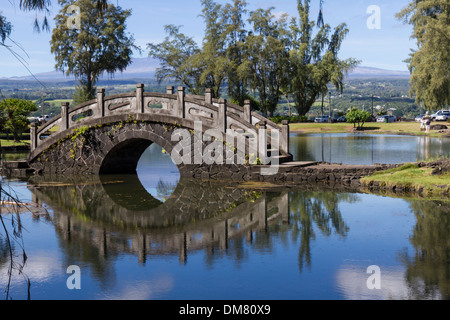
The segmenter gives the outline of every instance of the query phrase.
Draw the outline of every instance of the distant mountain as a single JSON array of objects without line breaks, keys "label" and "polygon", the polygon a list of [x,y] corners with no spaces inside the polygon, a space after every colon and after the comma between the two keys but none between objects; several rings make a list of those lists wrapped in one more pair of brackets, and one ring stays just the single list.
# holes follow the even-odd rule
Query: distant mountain
[{"label": "distant mountain", "polygon": [[348,74],[346,78],[349,79],[368,79],[372,78],[385,79],[409,79],[411,74],[407,71],[388,70],[370,67],[356,67],[353,71]]},{"label": "distant mountain", "polygon": [[[133,58],[130,66],[122,72],[115,73],[113,78],[114,80],[137,79],[153,79],[155,76],[155,72],[159,65],[159,61],[151,58]],[[368,79],[372,78],[385,79],[406,79],[410,78],[409,72],[405,71],[388,70],[369,67],[356,67],[345,79]],[[62,72],[56,71],[35,74],[36,78],[42,81],[53,81],[74,80],[74,77],[66,77]],[[34,80],[33,76],[24,76],[22,77],[14,77],[2,80]],[[108,80],[109,76],[106,74],[98,80]]]},{"label": "distant mountain", "polygon": [[[131,65],[129,65],[127,69],[122,72],[118,72],[114,74],[113,79],[117,80],[132,79],[145,79],[154,78],[156,69],[159,65],[158,60],[150,58],[133,58]],[[73,76],[66,77],[62,72],[58,71],[49,71],[51,72],[39,73],[35,74],[35,77],[41,81],[49,81],[76,80]],[[11,77],[6,80],[34,80],[33,76],[24,76],[20,77]],[[110,78],[109,74],[105,74],[98,80],[106,80]]]}]

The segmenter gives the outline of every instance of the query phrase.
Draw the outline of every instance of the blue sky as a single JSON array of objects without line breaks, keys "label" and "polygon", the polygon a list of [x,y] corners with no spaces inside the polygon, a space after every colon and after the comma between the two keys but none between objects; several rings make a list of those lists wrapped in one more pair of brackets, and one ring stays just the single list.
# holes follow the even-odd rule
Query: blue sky
[{"label": "blue sky", "polygon": [[[415,47],[415,42],[409,38],[412,31],[411,26],[405,25],[395,18],[395,14],[407,5],[408,0],[325,0],[324,7],[324,21],[334,27],[345,21],[351,31],[343,43],[340,56],[344,58],[352,57],[362,61],[361,66],[375,67],[385,69],[407,71],[407,65],[402,61],[409,57],[410,49]],[[198,16],[201,12],[201,5],[200,0],[145,1],[141,0],[111,0],[124,8],[133,10],[132,16],[128,19],[127,30],[134,35],[137,43],[143,50],[142,54],[134,57],[143,57],[147,55],[146,44],[150,42],[157,43],[162,41],[165,37],[164,26],[168,24],[183,25],[182,32],[195,38],[200,45],[204,32],[204,24],[202,18]],[[11,38],[22,46],[28,56],[15,46],[15,49],[25,60],[29,69],[34,73],[46,72],[54,70],[54,58],[50,51],[51,32],[37,33],[33,31],[33,24],[36,14],[24,12],[18,9],[18,1],[2,1],[1,13],[13,24],[14,28]],[[10,53],[8,53],[4,48],[0,48],[0,77],[25,76],[30,74]],[[277,14],[287,13],[294,17],[298,17],[295,0],[269,1],[247,0],[249,9],[275,7],[273,12]],[[368,29],[367,21],[371,15],[366,12],[371,5],[377,5],[380,9],[381,25],[379,29]],[[55,26],[52,19],[59,9],[56,0],[53,0],[51,10],[51,27]],[[319,0],[312,0],[312,19],[317,17]],[[219,3],[225,3],[225,0],[215,0]]]}]

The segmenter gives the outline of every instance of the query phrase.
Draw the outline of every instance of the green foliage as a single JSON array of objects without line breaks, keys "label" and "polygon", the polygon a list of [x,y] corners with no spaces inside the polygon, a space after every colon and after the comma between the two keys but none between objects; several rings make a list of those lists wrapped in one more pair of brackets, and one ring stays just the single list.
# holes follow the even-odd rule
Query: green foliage
[{"label": "green foliage", "polygon": [[80,85],[76,85],[75,92],[72,97],[74,105],[78,105],[93,99],[95,99],[95,88],[92,87],[90,90],[85,86]]},{"label": "green foliage", "polygon": [[365,122],[369,120],[371,118],[371,114],[370,113],[366,111],[362,111],[358,109],[355,108],[351,110],[346,114],[347,123],[353,123],[354,127],[362,128],[364,126]]},{"label": "green foliage", "polygon": [[156,74],[159,83],[165,80],[175,80],[181,85],[185,86],[194,94],[200,94],[203,88],[201,84],[200,77],[203,69],[197,65],[198,61],[194,59],[201,52],[193,38],[187,36],[180,32],[180,27],[172,25],[166,25],[165,30],[168,35],[162,43],[156,44],[148,43],[147,46],[149,50],[149,56],[160,59],[161,67],[157,69]]},{"label": "green foliage", "polygon": [[24,100],[14,99],[11,98],[0,101],[0,122],[2,126],[1,131],[6,130],[10,131],[13,135],[14,141],[19,142],[21,133],[27,129],[28,129],[29,122],[27,118],[31,113],[37,110],[36,104],[30,101]]},{"label": "green foliage", "polygon": [[[249,95],[246,95],[243,97],[245,102],[245,100],[250,100],[250,105],[252,110],[258,110],[263,111],[263,110],[259,101],[255,98]],[[242,104],[238,101],[232,98],[230,101],[230,102],[234,104],[238,105]]]},{"label": "green foliage", "polygon": [[428,109],[432,109],[436,110],[444,108],[450,104],[450,75],[448,71],[450,68],[450,54],[449,50],[450,44],[450,6],[448,1],[434,0],[416,0],[410,1],[409,5],[396,15],[398,18],[413,26],[413,31],[412,38],[417,40],[418,50],[412,50],[410,57],[407,61],[411,74],[411,93],[416,94],[416,102],[423,105]]},{"label": "green foliage", "polygon": [[[228,99],[242,106],[251,92],[259,101],[261,111],[268,115],[273,115],[282,96],[286,98],[290,107],[289,95],[293,96],[298,113],[303,116],[310,110],[318,95],[327,92],[329,82],[342,92],[344,85],[344,74],[359,63],[355,59],[339,60],[338,53],[343,40],[348,32],[346,25],[342,23],[332,31],[331,27],[323,22],[323,17],[320,13],[317,34],[312,34],[316,23],[309,20],[309,0],[298,2],[300,20],[290,19],[287,14],[278,19],[274,14],[272,7],[266,10],[260,9],[251,12],[247,11],[247,1],[235,0],[220,5],[212,0],[202,0],[202,15],[206,25],[202,48],[198,48],[194,40],[181,33],[178,27],[166,26],[169,36],[161,44],[149,44],[150,56],[157,58],[162,62],[162,67],[157,70],[158,80],[174,79],[187,86],[192,93],[199,94],[206,88],[212,88],[214,97],[219,98],[222,90],[226,85]],[[248,21],[251,28],[245,26],[245,16],[249,17]]]},{"label": "green foliage", "polygon": [[252,58],[247,60],[248,68],[248,80],[250,88],[258,91],[262,110],[266,114],[272,116],[283,93],[282,87],[284,88],[289,81],[289,54],[287,48],[289,44],[289,40],[287,26],[287,14],[280,19],[276,20],[272,12],[273,8],[266,9],[268,10],[259,9],[250,13],[250,22],[253,26],[253,31],[247,37],[244,45],[248,55]]},{"label": "green foliage", "polygon": [[77,129],[73,130],[73,132],[71,138],[72,142],[75,142],[80,136],[84,136],[91,128],[92,127],[82,126]]},{"label": "green foliage", "polygon": [[279,124],[283,121],[286,120],[287,120],[291,123],[303,123],[308,122],[308,118],[305,116],[290,116],[292,117],[286,116],[277,116],[273,117],[268,118],[273,122]]},{"label": "green foliage", "polygon": [[[338,91],[342,92],[343,88],[345,74],[360,62],[352,58],[345,60],[339,60],[338,55],[342,43],[349,31],[345,23],[338,25],[331,33],[331,27],[327,24],[318,25],[315,21],[310,21],[310,0],[299,0],[298,2],[299,22],[293,19],[290,26],[292,31],[291,40],[290,60],[293,73],[291,75],[294,92],[294,98],[297,110],[300,115],[305,115],[311,108],[320,94],[326,94],[328,84],[332,83]],[[314,27],[318,27],[317,31],[314,35]]]},{"label": "green foliage", "polygon": [[12,26],[10,22],[7,21],[6,17],[0,15],[0,40],[1,44],[3,44],[8,36],[10,35],[12,30]]},{"label": "green foliage", "polygon": [[95,94],[95,86],[99,77],[104,73],[112,74],[117,71],[123,71],[131,62],[132,48],[138,49],[134,44],[134,37],[125,32],[127,19],[131,14],[131,10],[125,10],[112,4],[99,8],[98,3],[88,0],[77,0],[77,5],[82,8],[80,15],[81,20],[80,29],[69,29],[67,22],[70,17],[67,13],[69,7],[74,1],[60,0],[61,9],[55,18],[56,26],[53,30],[51,42],[51,51],[55,56],[56,63],[55,68],[64,72],[68,75],[73,74],[79,82],[81,87],[76,98],[82,100]]}]

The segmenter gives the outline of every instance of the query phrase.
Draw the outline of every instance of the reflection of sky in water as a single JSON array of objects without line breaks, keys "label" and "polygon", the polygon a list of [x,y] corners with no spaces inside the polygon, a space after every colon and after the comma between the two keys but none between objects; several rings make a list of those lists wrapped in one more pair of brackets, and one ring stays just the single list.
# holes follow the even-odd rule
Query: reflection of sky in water
[{"label": "reflection of sky in water", "polygon": [[[148,256],[145,264],[139,263],[140,237],[132,229],[116,230],[84,224],[72,211],[56,213],[56,220],[74,216],[71,222],[74,231],[83,226],[85,232],[73,232],[69,240],[63,230],[43,218],[37,219],[28,214],[21,215],[24,229],[24,244],[28,259],[24,271],[32,282],[31,299],[218,299],[222,300],[267,299],[411,299],[410,289],[417,284],[408,281],[406,275],[422,262],[413,256],[427,238],[423,230],[431,230],[445,242],[442,250],[446,252],[448,221],[444,205],[432,207],[433,215],[424,215],[420,225],[415,214],[421,213],[422,207],[414,211],[413,201],[366,194],[348,194],[323,191],[308,192],[291,188],[286,197],[275,190],[260,194],[253,207],[247,202],[238,205],[232,213],[238,218],[250,217],[255,224],[248,230],[228,239],[226,248],[216,245],[186,251],[185,263],[180,262],[182,247],[176,252],[158,252],[167,244],[175,243],[176,238],[169,233],[156,239],[154,230],[143,235],[149,237],[145,243]],[[139,179],[147,191],[162,201],[176,186],[180,178],[177,168],[159,146],[153,145],[143,155],[138,167]],[[418,137],[407,137],[395,141],[342,135],[335,135],[353,144],[352,160],[357,161],[358,149],[364,154],[367,141],[383,145],[402,161],[402,154],[412,148],[412,154],[417,154]],[[71,291],[66,288],[67,268],[71,264],[79,265],[82,271],[82,291]],[[366,270],[372,264],[381,268],[381,290],[369,290],[365,284],[369,276]],[[26,299],[26,286],[21,276],[15,275],[11,290],[14,299]],[[203,221],[199,220],[197,232],[184,237],[188,244],[201,239],[202,235],[220,234],[219,230],[202,229]],[[24,182],[10,181],[9,185],[23,201],[32,198]],[[0,288],[8,284],[7,265],[0,254]],[[449,281],[439,269],[446,263],[427,269],[426,275],[444,276],[444,281]],[[273,219],[275,213],[281,212],[285,207],[290,221],[278,217]],[[341,222],[349,229],[343,235],[334,227]],[[307,147],[299,150],[315,151],[308,141]],[[442,150],[449,150],[448,142],[442,142]],[[433,202],[423,202],[423,207],[428,209]],[[86,237],[91,233],[102,237]],[[316,144],[323,136],[316,135]],[[439,144],[438,138],[429,144]],[[441,224],[444,231],[435,230]],[[405,256],[409,257],[408,264],[403,260]],[[230,224],[229,233],[233,231]]]},{"label": "reflection of sky in water", "polygon": [[290,150],[296,161],[321,161],[335,163],[369,165],[379,163],[394,164],[419,161],[442,156],[450,156],[450,138],[432,138],[421,136],[368,135],[364,134],[314,134],[306,135],[292,134],[290,141]]},{"label": "reflection of sky in water", "polygon": [[[165,238],[155,242],[147,241],[148,250],[155,250],[155,254],[149,255],[146,264],[138,263],[136,233],[130,229],[123,230],[123,235],[115,229],[101,228],[108,245],[104,253],[98,251],[100,238],[83,238],[92,231],[90,223],[81,226],[79,219],[71,219],[74,230],[82,226],[87,229],[77,236],[75,231],[70,239],[65,238],[62,229],[57,232],[52,222],[33,218],[28,214],[21,215],[24,229],[24,245],[29,259],[24,270],[31,280],[31,299],[225,299],[287,299],[410,299],[410,284],[406,277],[408,267],[415,264],[413,259],[406,265],[400,257],[406,252],[412,257],[416,249],[410,241],[418,225],[409,200],[363,194],[344,194],[328,192],[307,192],[291,189],[287,198],[276,192],[263,195],[255,201],[266,201],[263,206],[255,206],[249,213],[247,204],[236,208],[243,217],[252,213],[252,219],[256,219],[265,207],[270,215],[278,211],[272,209],[287,207],[290,218],[288,223],[280,218],[257,220],[252,233],[237,233],[236,237],[230,238],[228,248],[206,246],[197,250],[189,250],[186,255],[186,263],[180,263],[179,252],[165,252],[157,253]],[[71,291],[66,288],[67,268],[71,264],[79,265],[82,271],[82,291]],[[365,284],[369,276],[366,271],[372,264],[381,268],[381,290],[369,290]],[[16,275],[13,280],[12,294],[15,299],[26,299],[26,287],[22,277]],[[7,283],[7,264],[0,262],[0,287],[4,288]],[[348,229],[344,236],[338,233],[332,225],[343,222]],[[308,262],[299,267],[299,255],[305,247],[309,248],[305,258]],[[334,212],[340,213],[333,219],[325,219]],[[61,219],[67,219],[66,214],[54,214]],[[115,245],[122,245],[125,251],[117,251]],[[197,234],[192,233],[189,240],[195,239]],[[434,219],[442,216],[437,210]],[[169,231],[168,244],[173,242]],[[267,227],[256,227],[267,222]],[[150,237],[155,231],[145,233]],[[21,187],[18,181],[14,186]],[[123,246],[129,240],[129,246]]]},{"label": "reflection of sky in water", "polygon": [[173,162],[169,154],[163,152],[161,147],[154,143],[143,154],[138,164],[137,171],[139,179],[144,187],[152,196],[161,201],[165,202],[167,199],[173,192],[179,182],[180,176],[177,166]]}]

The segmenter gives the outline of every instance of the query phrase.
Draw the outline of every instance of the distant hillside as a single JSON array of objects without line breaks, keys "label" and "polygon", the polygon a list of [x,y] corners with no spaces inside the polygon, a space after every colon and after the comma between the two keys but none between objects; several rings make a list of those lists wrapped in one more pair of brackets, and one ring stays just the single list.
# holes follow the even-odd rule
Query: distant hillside
[{"label": "distant hillside", "polygon": [[347,79],[367,79],[371,78],[384,79],[409,79],[411,74],[407,71],[388,70],[376,68],[368,67],[356,67],[347,77]]},{"label": "distant hillside", "polygon": [[[132,58],[132,64],[122,73],[119,72],[114,75],[113,79],[117,80],[134,79],[153,79],[155,75],[155,71],[159,66],[159,61],[151,58]],[[349,79],[368,79],[372,78],[383,79],[406,79],[410,78],[409,72],[405,71],[388,70],[362,66],[354,69],[346,78]],[[34,74],[40,81],[51,81],[74,80],[74,77],[65,77],[62,72],[54,71],[43,73]],[[22,77],[3,78],[2,80],[35,80],[30,76],[24,76]],[[106,73],[100,80],[105,80],[109,79],[109,77]]]},{"label": "distant hillside", "polygon": [[[113,79],[119,80],[130,79],[145,79],[154,78],[156,69],[159,65],[158,60],[149,58],[133,58],[131,65],[127,69],[122,72],[118,72],[114,74]],[[74,76],[66,77],[61,71],[49,71],[51,72],[39,73],[35,74],[36,78],[42,81],[55,81],[70,80],[74,80]],[[33,76],[24,76],[20,77],[12,77],[6,80],[26,80],[24,81],[34,80]],[[110,78],[109,74],[104,74],[100,79],[100,80],[104,79],[105,80]]]}]

